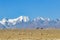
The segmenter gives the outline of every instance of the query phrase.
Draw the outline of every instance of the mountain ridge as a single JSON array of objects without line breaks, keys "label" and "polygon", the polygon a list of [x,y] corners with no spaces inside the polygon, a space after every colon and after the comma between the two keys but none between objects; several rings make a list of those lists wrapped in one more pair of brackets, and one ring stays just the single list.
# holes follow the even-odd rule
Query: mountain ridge
[{"label": "mountain ridge", "polygon": [[29,19],[31,18],[27,16],[19,16],[18,18],[12,19],[3,18],[0,22],[0,29],[7,28],[7,29],[10,28],[30,28],[28,29],[32,28],[30,29],[34,28],[32,29],[41,28],[60,28],[60,19],[52,20],[49,18],[38,17],[33,19],[34,20]]}]

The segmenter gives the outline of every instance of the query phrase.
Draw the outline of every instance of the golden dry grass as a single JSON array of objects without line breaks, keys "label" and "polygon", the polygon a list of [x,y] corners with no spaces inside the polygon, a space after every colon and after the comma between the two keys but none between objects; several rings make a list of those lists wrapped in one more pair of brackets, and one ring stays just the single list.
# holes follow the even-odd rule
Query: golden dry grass
[{"label": "golden dry grass", "polygon": [[6,29],[8,30],[5,29],[4,30],[0,30],[0,40],[52,40],[56,39],[60,40],[60,30],[58,29],[50,29],[44,30],[46,29],[40,29],[38,30],[34,29],[28,30],[30,29],[19,29],[21,30],[17,29],[10,29],[12,30],[8,29],[10,30]]}]

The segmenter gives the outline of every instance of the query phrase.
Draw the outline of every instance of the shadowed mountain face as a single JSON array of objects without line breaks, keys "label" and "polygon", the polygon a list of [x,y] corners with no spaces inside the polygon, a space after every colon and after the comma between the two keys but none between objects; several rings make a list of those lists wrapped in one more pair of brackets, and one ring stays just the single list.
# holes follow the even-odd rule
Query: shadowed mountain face
[{"label": "shadowed mountain face", "polygon": [[21,16],[19,17],[14,19],[10,19],[4,18],[0,21],[0,29],[4,29],[5,27],[7,29],[12,28],[10,29],[15,28],[20,28],[18,29],[22,28],[26,29],[26,28],[30,29],[34,29],[45,28],[60,28],[60,19],[52,20],[48,18],[44,18],[40,17],[35,18],[32,20],[27,16]]}]

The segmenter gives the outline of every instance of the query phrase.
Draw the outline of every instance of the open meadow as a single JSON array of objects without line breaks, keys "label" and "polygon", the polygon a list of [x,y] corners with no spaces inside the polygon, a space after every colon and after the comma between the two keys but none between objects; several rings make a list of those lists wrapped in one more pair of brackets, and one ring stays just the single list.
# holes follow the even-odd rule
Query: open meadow
[{"label": "open meadow", "polygon": [[4,30],[0,30],[0,40],[60,40],[60,30],[58,29],[10,29],[12,30],[8,29],[6,30],[5,28]]}]

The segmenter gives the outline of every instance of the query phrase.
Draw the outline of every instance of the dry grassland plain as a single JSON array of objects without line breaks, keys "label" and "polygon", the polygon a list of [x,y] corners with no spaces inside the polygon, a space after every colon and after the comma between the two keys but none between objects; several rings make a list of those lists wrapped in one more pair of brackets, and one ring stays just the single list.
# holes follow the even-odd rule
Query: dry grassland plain
[{"label": "dry grassland plain", "polygon": [[58,29],[3,29],[5,30],[0,30],[0,40],[60,40],[60,30]]}]

